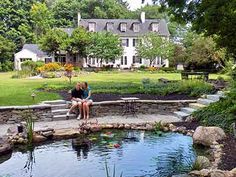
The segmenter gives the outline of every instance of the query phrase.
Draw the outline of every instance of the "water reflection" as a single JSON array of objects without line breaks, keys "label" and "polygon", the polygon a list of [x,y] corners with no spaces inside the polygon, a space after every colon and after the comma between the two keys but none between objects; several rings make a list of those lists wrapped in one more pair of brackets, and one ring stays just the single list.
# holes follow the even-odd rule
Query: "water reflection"
[{"label": "water reflection", "polygon": [[[138,131],[107,131],[102,133],[94,134],[84,137],[82,136],[75,139],[56,142],[39,146],[29,150],[26,152],[23,151],[13,152],[12,157],[8,157],[8,159],[0,165],[0,176],[8,174],[12,177],[78,177],[105,177],[105,167],[105,160],[112,169],[115,164],[117,173],[123,172],[125,177],[167,177],[173,174],[180,173],[184,171],[188,171],[190,163],[195,159],[195,153],[192,147],[192,138],[179,134],[167,133],[160,137],[150,132]],[[23,162],[25,166],[21,166]]]}]

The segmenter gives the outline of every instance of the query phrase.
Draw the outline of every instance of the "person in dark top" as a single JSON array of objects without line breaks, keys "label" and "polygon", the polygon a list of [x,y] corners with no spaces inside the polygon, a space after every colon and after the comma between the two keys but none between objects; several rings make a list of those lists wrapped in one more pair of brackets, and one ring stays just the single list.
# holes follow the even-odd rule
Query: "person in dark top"
[{"label": "person in dark top", "polygon": [[78,82],[75,87],[71,92],[71,97],[72,105],[68,112],[67,111],[67,116],[68,118],[72,110],[76,108],[77,106],[79,109],[79,117],[78,115],[77,119],[81,119],[83,111],[82,113],[82,106],[83,98],[82,100],[83,96],[84,92],[83,93],[82,87],[80,82]]}]

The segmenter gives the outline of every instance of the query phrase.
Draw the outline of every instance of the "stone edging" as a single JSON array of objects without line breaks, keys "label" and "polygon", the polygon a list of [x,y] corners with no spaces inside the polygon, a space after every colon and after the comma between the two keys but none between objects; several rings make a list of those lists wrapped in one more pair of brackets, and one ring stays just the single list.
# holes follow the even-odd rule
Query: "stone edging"
[{"label": "stone edging", "polygon": [[[41,143],[52,139],[57,140],[74,138],[79,135],[102,131],[100,130],[105,129],[116,129],[145,130],[150,131],[155,129],[155,123],[141,123],[137,124],[133,123],[127,124],[122,123],[104,124],[99,124],[97,122],[93,123],[87,123],[89,124],[82,123],[79,128],[65,129],[57,129],[59,130],[49,129],[39,130],[34,133],[34,140],[33,138],[34,143]],[[213,165],[207,169],[203,169],[199,171],[192,171],[188,174],[195,176],[205,176],[218,177],[219,174],[223,174],[227,177],[234,177],[235,169],[231,171],[224,171],[217,169],[219,163],[221,159],[222,153],[222,145],[216,142],[214,142],[210,147],[211,151],[212,150],[214,161],[210,163]],[[6,135],[8,140],[8,145],[4,153],[4,146],[0,146],[0,155],[11,152],[10,146],[12,148],[14,144],[27,144],[26,134],[22,133],[18,133],[13,135],[9,134]],[[161,130],[164,132],[172,132],[181,133],[188,136],[193,136],[195,130],[188,130],[183,126],[177,127],[170,123],[161,123]]]}]

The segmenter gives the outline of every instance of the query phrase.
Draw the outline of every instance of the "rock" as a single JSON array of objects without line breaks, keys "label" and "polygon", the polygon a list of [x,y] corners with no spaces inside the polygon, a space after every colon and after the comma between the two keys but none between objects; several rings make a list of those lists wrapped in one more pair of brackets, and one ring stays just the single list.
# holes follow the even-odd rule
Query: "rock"
[{"label": "rock", "polygon": [[169,128],[167,127],[163,127],[163,132],[168,132],[169,130]]},{"label": "rock", "polygon": [[236,177],[236,168],[235,168],[230,171],[233,175],[235,175]]},{"label": "rock", "polygon": [[172,175],[172,177],[192,177],[187,174],[179,174],[177,175]]},{"label": "rock", "polygon": [[14,135],[18,134],[18,127],[16,126],[12,126],[7,129],[7,134],[10,135]]},{"label": "rock", "polygon": [[53,136],[53,131],[49,131],[47,132],[42,132],[41,135],[47,138],[49,138]]},{"label": "rock", "polygon": [[217,127],[208,127],[198,126],[193,135],[193,140],[194,144],[201,144],[205,146],[209,146],[213,144],[213,142],[224,139],[226,136],[225,132],[221,128]]},{"label": "rock", "polygon": [[41,143],[46,141],[47,139],[47,138],[43,136],[38,134],[34,134],[33,137],[33,142],[36,143]]},{"label": "rock", "polygon": [[217,170],[213,170],[211,173],[210,177],[235,177],[235,175],[228,171]]},{"label": "rock", "polygon": [[172,124],[169,124],[169,130],[172,131],[177,128],[176,127],[176,126]]},{"label": "rock", "polygon": [[211,165],[211,164],[208,158],[204,156],[198,156],[195,162],[195,163],[199,165],[200,169],[204,169],[210,167]]},{"label": "rock", "polygon": [[0,147],[0,155],[4,155],[9,153],[12,152],[12,146],[8,143],[4,143],[6,144],[1,144]]},{"label": "rock", "polygon": [[[53,139],[66,139],[73,138],[77,137],[80,133],[80,130],[78,129],[61,129],[59,130],[55,130],[54,134],[53,135]],[[87,133],[86,129],[85,131],[84,129],[83,131]]]},{"label": "rock", "polygon": [[153,126],[149,124],[146,124],[146,129],[150,131],[151,130],[153,130]]},{"label": "rock", "polygon": [[208,177],[210,173],[210,170],[206,169],[203,169],[199,171],[197,170],[192,171],[188,174],[202,177]]},{"label": "rock", "polygon": [[124,127],[126,129],[130,129],[132,127],[128,124],[125,124]]}]

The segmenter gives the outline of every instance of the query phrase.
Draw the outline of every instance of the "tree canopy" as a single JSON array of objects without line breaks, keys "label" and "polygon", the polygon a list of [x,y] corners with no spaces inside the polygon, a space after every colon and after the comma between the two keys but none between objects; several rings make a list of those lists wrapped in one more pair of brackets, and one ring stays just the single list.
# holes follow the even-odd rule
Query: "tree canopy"
[{"label": "tree canopy", "polygon": [[136,49],[138,56],[149,60],[150,67],[152,65],[154,60],[158,57],[161,57],[165,59],[169,58],[173,53],[173,49],[174,49],[173,43],[172,43],[166,39],[163,38],[159,36],[154,33],[150,33],[146,35],[145,35],[140,39],[138,40],[140,41]]},{"label": "tree canopy", "polygon": [[161,3],[162,7],[169,9],[169,12],[174,15],[176,20],[183,23],[184,22],[186,23],[191,22],[194,29],[199,33],[203,33],[208,36],[213,36],[219,47],[223,47],[227,49],[228,53],[233,55],[236,59],[236,16],[235,12],[236,6],[236,1],[234,0],[225,1],[219,0],[204,0],[200,1],[192,0],[193,1],[185,0],[176,1],[170,0],[154,0],[152,1]]},{"label": "tree canopy", "polygon": [[120,40],[118,36],[113,34],[109,32],[94,32],[96,33],[91,33],[91,38],[90,36],[91,43],[88,45],[87,50],[88,57],[95,58],[99,59],[101,64],[102,64],[103,61],[109,62],[114,61],[120,56],[121,56],[123,52],[123,48],[120,45]]}]

